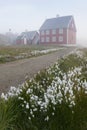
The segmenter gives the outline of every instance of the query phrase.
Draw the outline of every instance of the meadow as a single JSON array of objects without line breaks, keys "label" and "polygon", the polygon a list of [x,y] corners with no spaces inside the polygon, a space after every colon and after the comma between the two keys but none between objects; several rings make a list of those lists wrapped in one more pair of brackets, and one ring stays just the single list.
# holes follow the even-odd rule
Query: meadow
[{"label": "meadow", "polygon": [[55,45],[49,45],[51,46],[47,45],[46,46],[44,45],[24,45],[26,46],[22,45],[17,46],[19,45],[11,45],[9,46],[0,46],[0,63],[4,63],[13,61],[22,59],[29,58],[45,54],[58,50],[60,48],[62,48]]},{"label": "meadow", "polygon": [[46,69],[39,72],[32,79],[28,79],[25,83],[18,87],[11,87],[9,91],[6,94],[2,93],[0,100],[0,130],[86,130],[87,128],[87,49],[79,49],[64,57],[60,59],[52,66]]}]

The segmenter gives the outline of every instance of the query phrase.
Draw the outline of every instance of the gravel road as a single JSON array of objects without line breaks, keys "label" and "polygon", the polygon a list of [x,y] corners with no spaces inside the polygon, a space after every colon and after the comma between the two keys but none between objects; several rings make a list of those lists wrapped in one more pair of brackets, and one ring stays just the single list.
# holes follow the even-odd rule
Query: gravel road
[{"label": "gravel road", "polygon": [[6,92],[9,88],[11,86],[18,86],[18,85],[23,83],[26,79],[25,77],[29,76],[28,77],[30,78],[34,76],[34,74],[35,74],[39,71],[49,66],[55,62],[58,60],[56,59],[63,57],[65,55],[66,55],[75,49],[77,48],[75,47],[67,47],[67,48],[60,50],[59,50],[56,52],[51,53],[46,55],[41,56],[28,59],[26,59],[18,61],[8,63],[4,64],[0,64],[0,93],[2,92]]}]

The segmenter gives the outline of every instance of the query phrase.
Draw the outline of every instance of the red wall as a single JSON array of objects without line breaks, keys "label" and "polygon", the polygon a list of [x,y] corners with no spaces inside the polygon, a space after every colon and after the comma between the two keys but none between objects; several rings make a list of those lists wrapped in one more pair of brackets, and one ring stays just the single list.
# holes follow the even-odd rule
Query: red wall
[{"label": "red wall", "polygon": [[76,32],[74,32],[74,31],[69,29],[68,32],[68,44],[76,44]]},{"label": "red wall", "polygon": [[[65,29],[63,29],[63,34],[59,34],[59,29],[56,29],[56,34],[52,34],[52,30],[49,31],[51,32],[47,35],[45,30],[45,33],[44,35],[42,35],[40,31],[40,43],[45,44],[43,43],[52,44],[50,43],[59,44],[66,44],[67,42],[67,30]],[[56,40],[57,38],[56,42],[52,42],[52,37],[55,36],[56,36]],[[59,36],[63,36],[63,41],[61,42],[59,42]],[[47,37],[51,38],[50,39],[50,41],[48,42],[46,42],[46,36]],[[41,42],[41,40],[42,36],[45,40],[44,42]]]},{"label": "red wall", "polygon": [[[53,36],[52,31],[51,29],[49,35],[46,35],[46,30],[44,35],[41,35],[41,31],[40,34],[40,43],[42,44],[46,43],[47,44],[55,43],[53,44],[76,44],[76,29],[74,19],[72,18],[69,24],[68,29],[63,28],[65,29],[63,29],[63,34],[59,34],[59,29],[56,29],[56,34],[54,34]],[[57,40],[56,42],[52,42],[52,37],[55,36],[56,36]],[[59,36],[63,36],[63,41],[61,42],[59,42],[58,38],[59,40]],[[46,42],[46,36],[47,37],[51,38],[50,39],[50,41],[48,42]],[[44,42],[41,42],[41,38],[43,37],[45,40]]]},{"label": "red wall", "polygon": [[23,45],[24,44],[24,40],[22,39],[18,39],[17,41],[16,39],[16,44],[19,45]]},{"label": "red wall", "polygon": [[[68,44],[76,44],[76,29],[73,18],[70,22],[68,30]],[[72,27],[72,25],[73,25],[73,26]]]}]

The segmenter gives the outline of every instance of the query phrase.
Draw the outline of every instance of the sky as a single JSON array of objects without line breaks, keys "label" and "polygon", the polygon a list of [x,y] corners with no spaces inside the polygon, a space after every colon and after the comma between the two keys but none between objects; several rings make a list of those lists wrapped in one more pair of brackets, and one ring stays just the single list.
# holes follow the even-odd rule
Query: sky
[{"label": "sky", "polygon": [[40,27],[47,18],[52,18],[56,17],[56,15],[62,16],[73,15],[74,17],[75,22],[77,30],[77,38],[79,42],[84,41],[86,44],[87,39],[87,35],[86,37],[87,31],[87,0],[0,0],[0,33],[4,33],[9,31],[10,28],[12,32],[20,33],[26,30],[30,31],[33,30],[39,30]]}]

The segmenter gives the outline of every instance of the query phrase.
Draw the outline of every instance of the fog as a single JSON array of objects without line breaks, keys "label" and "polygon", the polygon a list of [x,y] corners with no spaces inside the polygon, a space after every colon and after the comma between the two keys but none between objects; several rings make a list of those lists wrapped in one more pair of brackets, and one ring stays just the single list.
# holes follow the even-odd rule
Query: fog
[{"label": "fog", "polygon": [[73,15],[74,17],[75,22],[77,30],[77,43],[79,44],[86,45],[87,43],[87,35],[86,37],[87,31],[87,13],[86,15],[87,9],[87,1],[85,0],[81,1],[79,0],[75,0],[71,1],[67,0],[66,1],[64,0],[58,1],[60,0],[25,0],[13,0],[15,1],[9,0],[0,0],[0,33],[2,33],[4,34],[9,31],[9,28],[11,28],[12,33],[20,33],[26,30],[30,31],[33,30],[39,30],[40,27],[47,18],[52,18],[56,17],[57,13],[60,16]]}]

